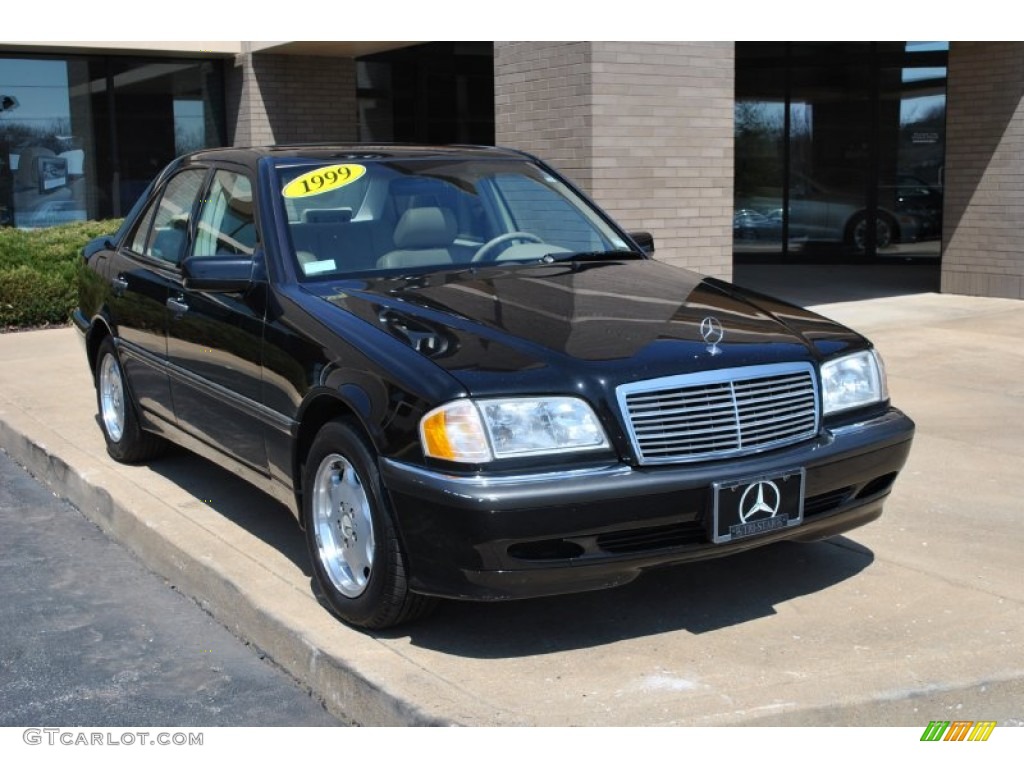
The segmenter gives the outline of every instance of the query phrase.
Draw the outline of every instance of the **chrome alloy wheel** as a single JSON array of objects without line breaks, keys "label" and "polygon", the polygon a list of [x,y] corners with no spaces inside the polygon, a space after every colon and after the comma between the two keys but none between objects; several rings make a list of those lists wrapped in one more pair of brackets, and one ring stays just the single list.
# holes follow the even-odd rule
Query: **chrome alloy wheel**
[{"label": "chrome alloy wheel", "polygon": [[375,548],[370,502],[361,480],[352,464],[340,454],[329,454],[321,462],[316,472],[313,491],[312,508],[318,557],[333,585],[346,597],[355,598],[364,592],[371,574]]},{"label": "chrome alloy wheel", "polygon": [[110,439],[115,443],[120,441],[124,433],[125,421],[125,408],[124,385],[122,374],[119,364],[113,354],[107,354],[103,359],[100,370],[99,384],[100,392],[101,416],[104,427]]}]

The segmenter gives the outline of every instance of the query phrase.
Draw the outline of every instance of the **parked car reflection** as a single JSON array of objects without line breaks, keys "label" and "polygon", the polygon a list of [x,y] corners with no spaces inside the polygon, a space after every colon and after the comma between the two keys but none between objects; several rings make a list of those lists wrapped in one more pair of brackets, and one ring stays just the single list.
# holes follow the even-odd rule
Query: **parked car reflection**
[{"label": "parked car reflection", "polygon": [[778,208],[766,214],[749,208],[742,208],[734,211],[733,228],[734,239],[752,241],[780,241],[782,236],[782,209]]},{"label": "parked car reflection", "polygon": [[[868,229],[870,218],[863,192],[855,192],[848,188],[830,188],[806,176],[795,174],[791,184],[788,205],[788,237],[790,243],[839,243],[856,252],[865,252],[869,247]],[[940,238],[942,222],[942,192],[912,175],[900,174],[893,183],[879,186],[874,219],[874,249],[881,253],[900,243],[912,243]],[[737,197],[733,223],[734,238],[739,241],[758,241],[781,242],[783,235],[783,216],[784,202],[781,188],[757,191],[763,193]]]}]

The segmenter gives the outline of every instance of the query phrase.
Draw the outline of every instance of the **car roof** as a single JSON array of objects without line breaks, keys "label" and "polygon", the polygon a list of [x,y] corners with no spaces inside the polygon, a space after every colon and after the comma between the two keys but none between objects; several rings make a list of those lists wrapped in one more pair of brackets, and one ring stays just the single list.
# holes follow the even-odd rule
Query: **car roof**
[{"label": "car roof", "polygon": [[201,150],[188,154],[186,162],[225,161],[254,166],[261,158],[286,159],[297,158],[317,161],[418,159],[437,158],[518,159],[533,159],[530,155],[516,150],[498,147],[470,145],[430,145],[387,143],[332,143],[328,144],[294,144],[265,146],[227,147]]}]

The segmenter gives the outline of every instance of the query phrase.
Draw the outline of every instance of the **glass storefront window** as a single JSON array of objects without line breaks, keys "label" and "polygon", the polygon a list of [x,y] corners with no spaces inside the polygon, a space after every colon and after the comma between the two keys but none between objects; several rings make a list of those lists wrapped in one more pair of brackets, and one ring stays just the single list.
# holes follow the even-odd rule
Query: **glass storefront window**
[{"label": "glass storefront window", "polygon": [[114,112],[113,129],[116,136],[116,151],[109,169],[113,214],[120,215],[131,207],[156,173],[174,157],[189,150],[222,144],[223,126],[222,108],[223,96],[219,67],[213,62],[111,58],[110,65]]},{"label": "glass storefront window", "polygon": [[792,261],[859,262],[870,257],[937,257],[940,252],[947,43],[737,43],[735,150],[734,252],[737,256],[773,254]]},{"label": "glass storefront window", "polygon": [[948,43],[906,43],[905,54],[894,57],[890,65],[881,68],[879,152],[878,176],[879,180],[878,206],[880,211],[890,211],[901,236],[889,245],[891,252],[909,257],[939,257],[941,247],[945,145],[946,67],[941,65]]},{"label": "glass storefront window", "polygon": [[392,95],[391,63],[384,61],[358,60],[356,64],[359,124],[359,136],[361,141],[372,142],[394,141],[394,109]]},{"label": "glass storefront window", "polygon": [[736,78],[735,125],[735,156],[733,238],[735,252],[763,257],[782,254],[784,189],[786,182],[785,166],[787,155],[788,116],[786,104],[787,72],[783,65],[784,45],[775,43],[751,43],[743,50],[748,58],[758,61],[758,66],[737,66]]},{"label": "glass storefront window", "polygon": [[105,218],[124,215],[157,172],[178,154],[225,143],[222,67],[217,61],[137,58],[109,56],[35,57],[0,56],[0,226],[41,227],[77,220]]},{"label": "glass storefront window", "polygon": [[786,116],[784,102],[767,100],[745,100],[736,102],[736,170],[735,174],[734,247],[737,251],[748,253],[777,253],[781,250],[783,218],[782,214],[784,175],[783,166]]},{"label": "glass storefront window", "polygon": [[867,171],[871,149],[870,69],[870,44],[866,43],[828,44],[826,51],[820,44],[796,44],[791,48],[789,157],[788,245],[791,253],[828,256],[864,248],[868,203],[869,181]]},{"label": "glass storefront window", "polygon": [[359,137],[361,141],[397,141],[406,142],[490,144],[494,143],[494,108],[493,43],[460,41],[425,43],[361,57],[357,61],[357,93],[359,117]]},{"label": "glass storefront window", "polygon": [[2,59],[0,63],[0,96],[6,106],[0,114],[0,224],[24,227],[39,227],[88,218],[85,188],[85,160],[92,144],[88,115],[82,115],[71,96],[71,87],[77,70],[64,61],[27,59]]}]

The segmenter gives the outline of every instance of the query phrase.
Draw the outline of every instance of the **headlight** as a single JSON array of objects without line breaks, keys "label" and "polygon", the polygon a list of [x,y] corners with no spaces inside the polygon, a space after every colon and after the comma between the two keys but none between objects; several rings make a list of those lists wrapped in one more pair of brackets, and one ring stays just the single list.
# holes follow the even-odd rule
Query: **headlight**
[{"label": "headlight", "polygon": [[458,400],[432,410],[420,422],[421,441],[426,455],[451,461],[475,463],[509,457],[608,448],[607,439],[592,409],[582,400],[570,397],[543,397],[475,400]]},{"label": "headlight", "polygon": [[884,366],[880,357],[873,349],[844,357],[824,363],[821,369],[823,392],[824,415],[828,415],[886,400],[888,396]]}]

